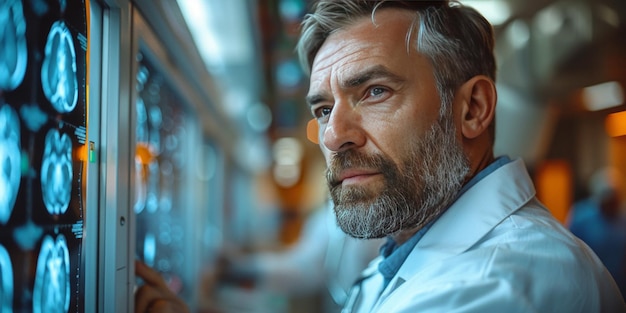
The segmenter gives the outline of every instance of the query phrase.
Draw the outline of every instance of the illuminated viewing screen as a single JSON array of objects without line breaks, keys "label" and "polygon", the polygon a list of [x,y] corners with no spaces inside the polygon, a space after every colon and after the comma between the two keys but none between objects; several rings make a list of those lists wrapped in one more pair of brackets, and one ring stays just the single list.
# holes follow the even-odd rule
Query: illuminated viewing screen
[{"label": "illuminated viewing screen", "polygon": [[84,312],[84,277],[83,236],[85,193],[86,87],[86,65],[87,31],[85,2],[77,0],[28,1],[2,0],[0,8],[0,312]]},{"label": "illuminated viewing screen", "polygon": [[185,110],[185,106],[174,89],[146,55],[140,53],[137,58],[139,62],[135,81],[137,94],[135,102],[135,139],[136,145],[133,206],[136,218],[137,257],[163,274],[172,289],[181,294],[191,292],[187,272],[191,269],[186,263],[190,259],[186,250],[190,241],[188,233],[189,225],[185,221],[189,212],[186,203],[188,197],[184,197],[185,185],[185,173],[188,169],[186,146],[187,133],[185,118],[188,114]]}]

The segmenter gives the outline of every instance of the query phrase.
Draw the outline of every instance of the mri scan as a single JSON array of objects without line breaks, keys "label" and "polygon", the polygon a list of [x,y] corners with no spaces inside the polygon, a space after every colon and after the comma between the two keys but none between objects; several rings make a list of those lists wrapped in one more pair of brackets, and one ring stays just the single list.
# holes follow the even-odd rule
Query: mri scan
[{"label": "mri scan", "polygon": [[57,112],[62,113],[71,112],[76,107],[78,98],[77,67],[76,62],[76,54],[71,34],[69,29],[63,21],[57,21],[52,26],[46,42],[44,59],[41,71],[41,80],[44,93]]},{"label": "mri scan", "polygon": [[0,108],[0,225],[6,224],[11,215],[17,196],[20,184],[21,176],[20,137],[20,128],[18,115],[9,105],[2,105]]},{"label": "mri scan", "polygon": [[6,249],[0,244],[0,313],[8,313],[12,312],[13,292],[13,273],[11,261],[8,253]]},{"label": "mri scan", "polygon": [[95,288],[92,282],[86,282],[83,268],[87,262],[83,238],[85,219],[87,154],[87,59],[88,39],[87,0],[0,0],[0,313],[27,312],[85,312],[85,287]]},{"label": "mri scan", "polygon": [[64,214],[67,210],[70,202],[71,194],[71,187],[73,175],[72,162],[72,143],[70,137],[66,134],[61,134],[57,129],[52,129],[46,134],[41,173],[41,184],[43,199],[45,205],[49,213],[53,215]]},{"label": "mri scan", "polygon": [[68,312],[70,300],[70,276],[69,272],[70,262],[68,246],[64,236],[60,234],[54,239],[51,235],[46,235],[43,240],[37,263],[35,282],[33,292],[33,313],[55,313]]},{"label": "mri scan", "polygon": [[23,79],[26,71],[27,60],[26,29],[26,23],[23,12],[23,8],[20,0],[5,0],[0,7],[0,24],[2,27],[0,30],[0,61],[0,89],[7,90],[12,90],[19,86]]}]

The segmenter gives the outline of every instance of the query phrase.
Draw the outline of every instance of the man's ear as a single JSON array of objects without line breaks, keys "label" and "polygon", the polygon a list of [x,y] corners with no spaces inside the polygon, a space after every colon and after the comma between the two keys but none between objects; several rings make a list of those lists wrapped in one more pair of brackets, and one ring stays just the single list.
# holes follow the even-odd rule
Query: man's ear
[{"label": "man's ear", "polygon": [[497,95],[494,82],[488,76],[480,75],[472,78],[462,85],[458,92],[457,97],[460,97],[460,105],[461,119],[460,123],[461,131],[464,137],[469,139],[473,139],[487,131],[495,116],[495,108],[497,99]]}]

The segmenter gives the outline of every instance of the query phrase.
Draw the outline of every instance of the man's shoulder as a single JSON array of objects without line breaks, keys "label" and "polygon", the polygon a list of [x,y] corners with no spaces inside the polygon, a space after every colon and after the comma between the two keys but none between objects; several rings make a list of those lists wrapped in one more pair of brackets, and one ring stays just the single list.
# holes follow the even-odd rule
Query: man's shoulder
[{"label": "man's shoulder", "polygon": [[[496,271],[503,267],[508,269],[520,267],[522,276],[539,269],[528,267],[534,263],[545,267],[569,264],[573,266],[582,266],[581,261],[594,266],[601,266],[593,256],[591,250],[579,240],[553,217],[535,198],[527,204],[504,219],[488,232],[478,241],[467,249],[442,261],[457,264],[457,268],[468,266],[479,266],[472,273],[472,275],[490,276],[490,271]],[[467,271],[462,268],[461,272]]]},{"label": "man's shoulder", "polygon": [[[418,298],[423,296],[444,299],[467,296],[494,300],[491,305],[484,308],[516,306],[523,304],[535,309],[540,308],[549,311],[558,311],[576,302],[583,308],[595,308],[605,300],[612,306],[620,304],[609,298],[616,292],[607,271],[597,257],[583,244],[556,221],[538,203],[531,203],[513,214],[502,222],[472,247],[460,253],[430,264],[411,277],[405,277],[406,281],[396,290],[399,294],[404,293],[406,297]],[[584,295],[588,298],[582,300],[578,298]]]}]

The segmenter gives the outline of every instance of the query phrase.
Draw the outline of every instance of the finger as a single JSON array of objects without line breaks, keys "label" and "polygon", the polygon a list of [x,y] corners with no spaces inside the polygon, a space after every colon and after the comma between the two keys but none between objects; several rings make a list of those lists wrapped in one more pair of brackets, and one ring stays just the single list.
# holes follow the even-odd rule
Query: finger
[{"label": "finger", "polygon": [[163,299],[159,299],[151,303],[149,307],[150,313],[180,313],[189,312],[186,306],[180,303],[167,301]]},{"label": "finger", "polygon": [[135,261],[135,274],[144,280],[146,283],[163,288],[168,288],[166,283],[162,276],[158,272],[144,264],[144,263],[139,261]]},{"label": "finger", "polygon": [[142,285],[135,293],[135,313],[142,313],[147,312],[148,308],[149,308],[151,303],[157,300],[162,296],[158,289],[150,285]]}]

